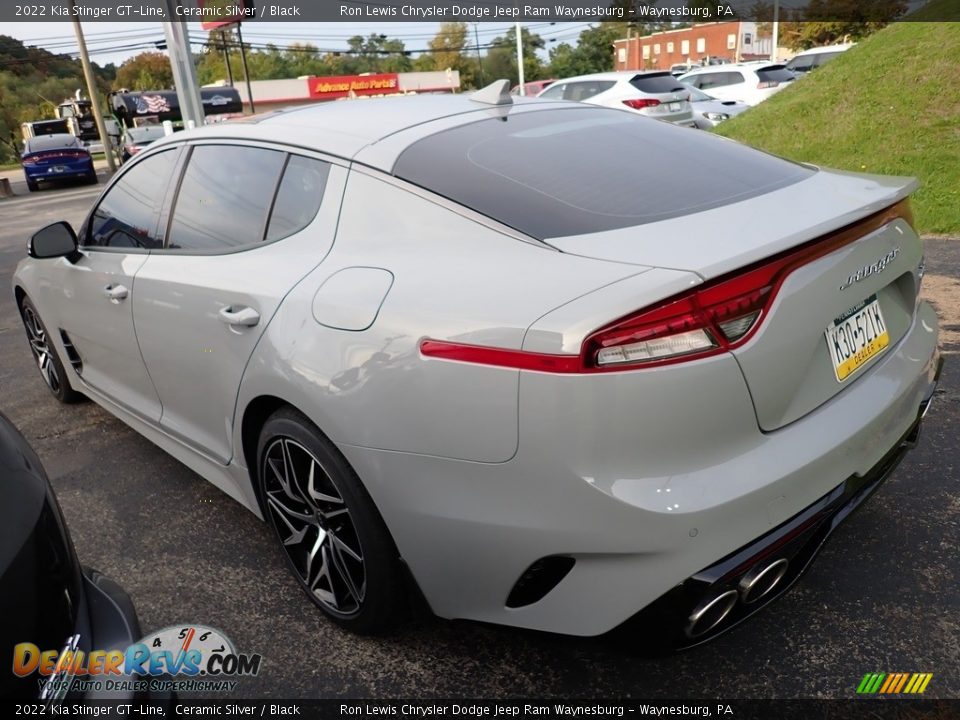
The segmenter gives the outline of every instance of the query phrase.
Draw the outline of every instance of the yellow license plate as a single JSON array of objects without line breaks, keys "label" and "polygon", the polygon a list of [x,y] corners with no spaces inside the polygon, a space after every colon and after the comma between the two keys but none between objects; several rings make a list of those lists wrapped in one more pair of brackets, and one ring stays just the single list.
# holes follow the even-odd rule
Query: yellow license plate
[{"label": "yellow license plate", "polygon": [[825,335],[837,382],[843,382],[871,359],[883,351],[889,344],[890,338],[876,295],[873,295],[835,320],[826,328]]}]

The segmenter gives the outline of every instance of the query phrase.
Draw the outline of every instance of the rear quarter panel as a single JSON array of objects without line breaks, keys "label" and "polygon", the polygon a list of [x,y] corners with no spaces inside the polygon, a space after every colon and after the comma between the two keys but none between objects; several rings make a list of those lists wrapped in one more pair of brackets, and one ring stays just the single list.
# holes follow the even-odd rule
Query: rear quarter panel
[{"label": "rear quarter panel", "polygon": [[[571,256],[512,237],[382,179],[354,170],[348,181],[335,242],[330,255],[287,296],[253,354],[242,383],[238,406],[241,412],[256,396],[271,395],[285,399],[308,415],[335,443],[490,463],[506,462],[516,453],[518,439],[518,371],[421,357],[419,343],[428,338],[514,349],[521,349],[526,329],[539,317],[565,302],[624,277],[644,272],[647,268]],[[381,302],[374,323],[362,331],[343,330],[321,324],[314,316],[313,300],[327,279],[341,270],[360,267],[385,269],[394,278],[385,297],[370,302]],[[343,302],[356,302],[345,293]]]}]

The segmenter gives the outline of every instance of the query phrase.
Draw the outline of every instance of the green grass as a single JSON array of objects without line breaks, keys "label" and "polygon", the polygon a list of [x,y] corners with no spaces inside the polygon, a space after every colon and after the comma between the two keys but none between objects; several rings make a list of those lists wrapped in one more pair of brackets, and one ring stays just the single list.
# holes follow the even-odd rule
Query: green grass
[{"label": "green grass", "polygon": [[[919,177],[923,187],[913,196],[913,208],[919,232],[960,236],[960,84],[955,80],[960,62],[960,22],[899,22],[884,29],[752,110],[717,127],[718,133],[792,159],[845,170]],[[951,8],[957,0],[937,0],[936,4]],[[937,12],[928,6],[925,12]]]}]

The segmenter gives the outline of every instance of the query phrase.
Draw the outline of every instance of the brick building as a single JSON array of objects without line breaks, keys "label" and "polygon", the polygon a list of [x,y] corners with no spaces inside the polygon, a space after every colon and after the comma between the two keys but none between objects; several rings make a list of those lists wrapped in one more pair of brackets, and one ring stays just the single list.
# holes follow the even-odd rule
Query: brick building
[{"label": "brick building", "polygon": [[640,37],[616,40],[614,44],[614,70],[656,69],[668,70],[673,64],[690,63],[698,65],[712,58],[722,58],[732,62],[769,59],[771,52],[771,38],[757,38],[757,22],[730,21],[698,24],[685,28],[663,31]]}]

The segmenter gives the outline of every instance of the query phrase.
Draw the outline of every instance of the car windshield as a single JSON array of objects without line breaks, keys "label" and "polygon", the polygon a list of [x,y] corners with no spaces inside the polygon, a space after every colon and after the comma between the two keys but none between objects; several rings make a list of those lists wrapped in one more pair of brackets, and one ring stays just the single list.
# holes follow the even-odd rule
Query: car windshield
[{"label": "car windshield", "polygon": [[714,97],[690,85],[683,83],[683,89],[690,92],[690,102],[697,102],[715,100]]},{"label": "car windshield", "polygon": [[79,146],[79,141],[75,136],[68,134],[55,134],[51,135],[39,136],[29,139],[26,150],[28,152],[34,152],[66,148],[75,148]]},{"label": "car windshield", "polygon": [[573,107],[547,109],[479,120],[430,135],[410,145],[399,157],[393,169],[395,175],[539,239],[585,234],[640,225],[723,206],[791,185],[812,175],[816,171],[736,143],[612,109]]}]

